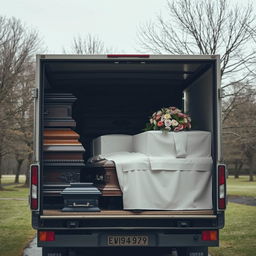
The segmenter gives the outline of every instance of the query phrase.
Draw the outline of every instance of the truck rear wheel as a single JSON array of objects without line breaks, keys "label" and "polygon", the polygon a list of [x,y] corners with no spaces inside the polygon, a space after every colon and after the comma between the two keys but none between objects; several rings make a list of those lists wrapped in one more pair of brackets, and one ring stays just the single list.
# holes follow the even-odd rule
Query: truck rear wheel
[{"label": "truck rear wheel", "polygon": [[208,247],[189,247],[187,248],[177,248],[177,256],[208,256]]},{"label": "truck rear wheel", "polygon": [[63,248],[47,247],[43,247],[42,250],[42,256],[69,256],[69,253],[67,249]]}]

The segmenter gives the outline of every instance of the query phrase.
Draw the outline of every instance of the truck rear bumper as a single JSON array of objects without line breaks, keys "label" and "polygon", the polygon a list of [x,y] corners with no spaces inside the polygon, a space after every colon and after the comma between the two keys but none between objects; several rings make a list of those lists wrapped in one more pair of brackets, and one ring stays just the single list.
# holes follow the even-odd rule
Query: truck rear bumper
[{"label": "truck rear bumper", "polygon": [[128,245],[127,243],[124,245],[121,244],[117,245],[109,242],[109,237],[122,237],[126,236],[133,237],[133,236],[146,237],[148,238],[148,245],[140,245],[137,247],[160,247],[164,248],[181,247],[200,247],[219,246],[218,231],[217,229],[217,239],[213,241],[207,241],[203,240],[202,235],[202,231],[198,231],[194,230],[193,231],[183,230],[169,232],[161,231],[163,232],[155,231],[141,231],[137,230],[129,231],[120,231],[97,232],[75,231],[59,231],[61,230],[55,232],[55,237],[53,241],[41,241],[38,238],[38,247],[85,247],[89,248],[104,247],[136,247],[132,243]]},{"label": "truck rear bumper", "polygon": [[176,230],[202,230],[213,229],[215,230],[223,228],[224,224],[224,216],[223,212],[219,212],[216,214],[193,215],[186,213],[187,214],[157,215],[147,215],[143,214],[125,215],[117,215],[113,216],[105,215],[104,216],[86,215],[82,216],[73,214],[69,216],[67,215],[53,215],[47,214],[40,215],[39,212],[32,212],[32,224],[35,230],[61,230],[65,232],[66,230],[95,231],[97,232],[111,230],[163,230],[166,232]]}]

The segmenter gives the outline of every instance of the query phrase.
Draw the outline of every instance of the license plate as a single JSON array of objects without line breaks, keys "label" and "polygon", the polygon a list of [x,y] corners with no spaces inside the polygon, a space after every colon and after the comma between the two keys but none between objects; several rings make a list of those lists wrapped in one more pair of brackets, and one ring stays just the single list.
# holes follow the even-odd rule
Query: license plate
[{"label": "license plate", "polygon": [[114,236],[112,235],[107,237],[107,242],[108,246],[148,246],[149,244],[149,237],[145,235],[139,235],[141,236],[135,235],[129,235],[131,236],[125,235],[118,235]]}]

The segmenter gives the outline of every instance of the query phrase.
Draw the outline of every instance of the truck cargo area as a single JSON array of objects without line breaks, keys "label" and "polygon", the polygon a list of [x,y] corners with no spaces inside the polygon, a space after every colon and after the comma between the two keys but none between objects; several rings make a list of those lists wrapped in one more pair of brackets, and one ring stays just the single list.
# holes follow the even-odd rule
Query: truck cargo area
[{"label": "truck cargo area", "polygon": [[[220,225],[217,220],[216,185],[216,168],[219,156],[218,126],[217,85],[216,70],[217,66],[216,59],[208,56],[195,58],[184,57],[176,58],[169,58],[153,56],[149,58],[123,58],[101,56],[93,57],[80,56],[58,57],[49,55],[40,57],[40,74],[39,78],[40,90],[39,98],[40,104],[40,116],[38,128],[39,133],[38,148],[38,159],[41,171],[40,211],[41,227],[51,226],[57,228],[62,225],[60,219],[71,220],[81,219],[94,221],[94,226],[100,227],[99,219],[114,219],[127,220],[121,226],[129,226],[135,219],[139,222],[134,226],[158,226],[179,226],[179,220],[198,219],[192,226],[196,227],[198,223],[200,227],[209,226],[205,220],[210,220],[213,227]],[[72,110],[72,116],[76,123],[74,130],[80,136],[79,140],[86,151],[83,155],[85,163],[93,155],[92,148],[92,140],[105,134],[123,134],[134,135],[142,132],[149,117],[153,112],[166,106],[175,106],[190,114],[192,121],[192,130],[210,131],[212,137],[211,149],[213,162],[212,179],[212,196],[213,208],[187,211],[126,211],[122,209],[122,202],[107,198],[100,203],[101,212],[62,212],[63,204],[63,199],[59,192],[67,185],[60,184],[56,190],[56,184],[46,177],[44,162],[45,155],[43,151],[44,116],[45,112],[44,105],[44,96],[50,93],[70,93],[76,97]],[[158,220],[158,224],[149,224],[150,220]],[[178,220],[172,225],[172,219]],[[84,227],[89,224],[84,224],[79,223]],[[163,222],[159,225],[160,218]],[[116,227],[121,223],[117,222]],[[65,222],[65,226],[70,225]],[[56,221],[60,220],[55,226]]]}]

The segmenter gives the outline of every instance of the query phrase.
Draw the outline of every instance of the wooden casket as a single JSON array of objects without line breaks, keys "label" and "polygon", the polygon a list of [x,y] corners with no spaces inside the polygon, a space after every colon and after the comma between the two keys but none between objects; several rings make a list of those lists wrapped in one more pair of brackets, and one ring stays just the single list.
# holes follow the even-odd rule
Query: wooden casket
[{"label": "wooden casket", "polygon": [[101,209],[110,210],[123,210],[123,195],[121,190],[119,184],[116,171],[116,167],[112,161],[101,161],[94,163],[86,163],[80,177],[81,182],[91,182],[98,188],[101,193],[99,200],[99,205]]},{"label": "wooden casket", "polygon": [[83,155],[85,151],[84,147],[82,145],[78,140],[79,139],[79,135],[71,129],[67,128],[68,129],[45,129],[44,132],[44,159],[47,160],[83,160]]},{"label": "wooden casket", "polygon": [[122,192],[120,188],[114,163],[111,161],[98,161],[100,162],[90,163],[86,163],[82,173],[81,174],[81,181],[86,182],[93,182],[100,191],[101,191],[102,195],[107,197],[110,196],[122,196]]}]

